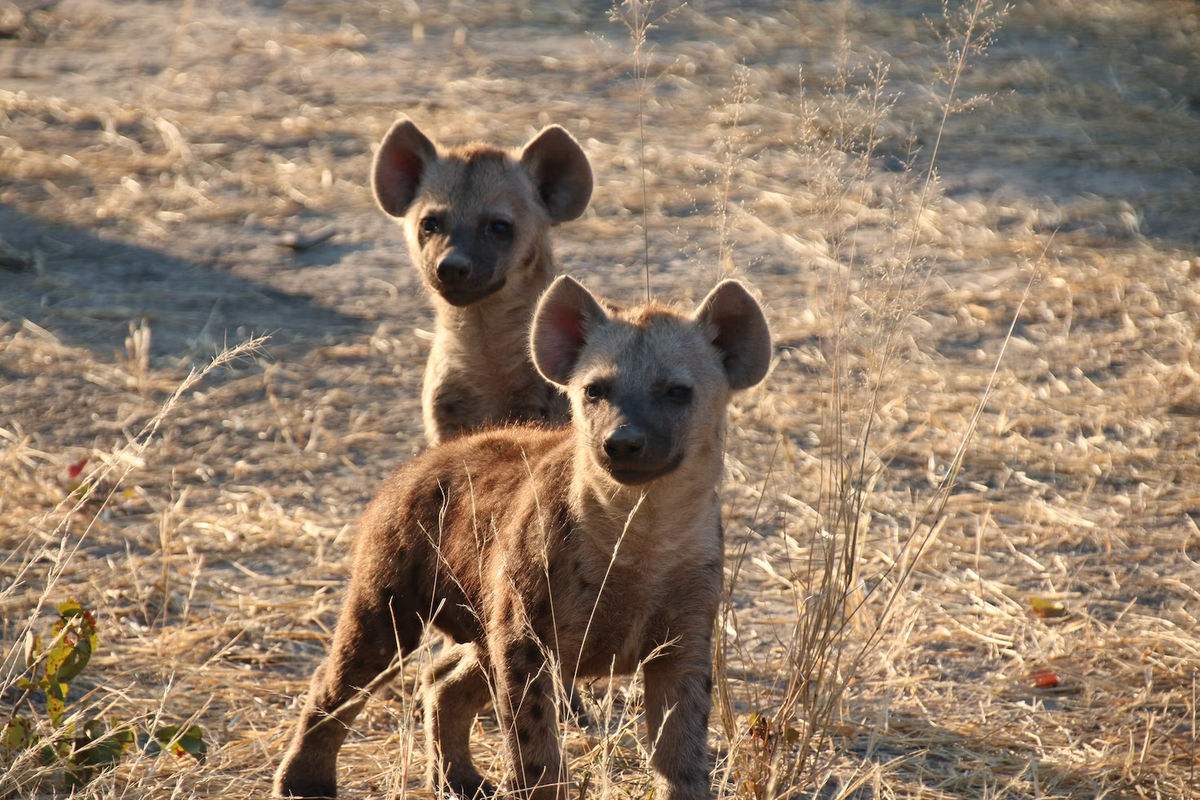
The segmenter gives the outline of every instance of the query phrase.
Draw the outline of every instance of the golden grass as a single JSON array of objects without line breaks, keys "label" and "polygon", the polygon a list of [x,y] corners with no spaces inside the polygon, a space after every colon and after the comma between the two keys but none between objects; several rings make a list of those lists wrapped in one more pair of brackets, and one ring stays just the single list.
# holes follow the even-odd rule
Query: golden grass
[{"label": "golden grass", "polygon": [[[1012,8],[987,59],[963,72],[958,100],[989,94],[991,102],[949,118],[928,193],[921,182],[947,95],[935,75],[946,35],[937,4],[693,3],[648,34],[646,87],[637,89],[624,30],[584,3],[369,7],[347,1],[284,12],[65,6],[29,13],[25,37],[0,44],[11,57],[0,96],[0,204],[128,247],[89,264],[86,241],[53,228],[0,231],[0,573],[0,710],[11,705],[23,631],[50,625],[43,609],[72,596],[98,611],[102,644],[68,713],[202,725],[212,748],[207,763],[136,756],[86,790],[92,797],[262,796],[336,615],[354,521],[379,480],[420,446],[418,389],[428,311],[365,187],[371,147],[400,109],[440,139],[522,141],[542,123],[561,122],[584,140],[598,180],[588,216],[557,231],[563,267],[622,303],[641,299],[646,239],[655,294],[696,299],[723,273],[743,275],[764,297],[779,349],[773,375],[732,409],[725,487],[730,589],[711,738],[722,795],[909,798],[1196,797],[1196,677],[1200,664],[1200,365],[1193,347],[1200,315],[1196,164],[1197,12],[1184,1],[1055,3]],[[636,681],[592,687],[594,727],[566,729],[573,775],[589,795],[646,796]],[[427,794],[410,701],[399,685],[369,706],[341,759],[345,795]],[[181,395],[150,437],[138,437],[212,346],[267,327],[258,314],[270,304],[301,304],[256,358],[223,365]],[[1016,326],[927,550],[915,561],[923,513],[951,470],[1015,317]],[[86,455],[113,495],[71,511],[64,470]],[[275,239],[331,223],[331,263],[289,255]],[[116,271],[122,258],[147,262],[158,254],[193,271],[164,286]],[[821,632],[815,605],[837,594],[846,623],[833,650],[799,645]],[[482,717],[478,763],[495,774],[501,765],[495,723]],[[1039,618],[1031,600],[1061,601],[1065,616]],[[187,289],[205,298],[186,314],[171,295]],[[350,321],[330,335],[310,309]],[[819,655],[821,684],[795,684]],[[645,142],[632,135],[642,104]]]}]

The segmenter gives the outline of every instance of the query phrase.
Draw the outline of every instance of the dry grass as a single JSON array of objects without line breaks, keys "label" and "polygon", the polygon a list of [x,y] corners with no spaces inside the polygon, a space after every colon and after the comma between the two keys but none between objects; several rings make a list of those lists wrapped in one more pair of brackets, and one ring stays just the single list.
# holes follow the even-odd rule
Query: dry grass
[{"label": "dry grass", "polygon": [[[440,139],[522,141],[542,123],[561,122],[584,140],[598,178],[590,212],[558,232],[562,267],[622,303],[642,298],[646,248],[656,295],[698,299],[719,275],[739,273],[762,293],[779,347],[773,375],[732,409],[725,488],[730,588],[712,736],[721,793],[734,796],[1049,798],[1197,797],[1196,683],[1200,662],[1200,360],[1192,348],[1200,320],[1198,181],[1200,15],[1183,0],[1015,4],[983,61],[966,66],[950,104],[991,99],[948,118],[932,182],[924,183],[948,96],[945,42],[959,41],[936,4],[690,3],[646,35],[644,87],[632,78],[631,43],[605,7],[583,2],[368,6],[348,1],[274,8],[60,4],[29,11],[16,38],[0,42],[0,287],[0,709],[14,702],[20,637],[67,596],[97,609],[102,644],[68,712],[202,725],[212,746],[207,764],[137,756],[87,790],[94,797],[261,796],[336,616],[353,522],[379,480],[420,446],[418,387],[429,313],[393,234],[365,189],[371,147],[400,109]],[[646,796],[635,681],[593,687],[595,726],[566,729],[574,777],[592,793]],[[341,760],[347,796],[426,795],[410,700],[399,690],[370,704]],[[274,336],[255,356],[221,365],[179,396],[149,437],[141,433],[210,354],[265,330]],[[74,509],[64,470],[86,455],[112,497]],[[295,254],[277,241],[333,224],[330,242]],[[495,723],[483,718],[478,763],[499,770]],[[1060,600],[1065,616],[1039,618],[1030,600]],[[1006,339],[994,390],[976,417]]]}]

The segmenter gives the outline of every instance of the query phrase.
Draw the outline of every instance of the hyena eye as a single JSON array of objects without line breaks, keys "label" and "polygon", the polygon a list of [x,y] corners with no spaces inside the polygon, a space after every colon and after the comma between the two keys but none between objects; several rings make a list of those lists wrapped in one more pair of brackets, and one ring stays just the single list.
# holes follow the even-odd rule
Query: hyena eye
[{"label": "hyena eye", "polygon": [[490,223],[489,228],[490,232],[499,239],[509,239],[512,237],[514,228],[513,224],[505,220],[495,220]]},{"label": "hyena eye", "polygon": [[597,383],[590,383],[584,387],[584,398],[593,402],[603,399],[605,394],[603,385]]},{"label": "hyena eye", "polygon": [[681,385],[674,385],[667,388],[666,393],[667,398],[677,403],[684,404],[690,402],[692,395],[692,390],[690,387]]},{"label": "hyena eye", "polygon": [[429,216],[422,219],[420,223],[421,232],[425,234],[435,234],[439,232],[441,227],[440,221],[437,217]]}]

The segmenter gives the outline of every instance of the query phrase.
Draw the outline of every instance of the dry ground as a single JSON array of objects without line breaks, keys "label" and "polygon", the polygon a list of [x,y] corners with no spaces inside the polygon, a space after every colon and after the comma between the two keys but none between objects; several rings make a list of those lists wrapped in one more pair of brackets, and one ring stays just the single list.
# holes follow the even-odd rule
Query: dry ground
[{"label": "dry ground", "polygon": [[[760,797],[751,714],[775,714],[801,656],[793,637],[815,597],[808,558],[853,529],[835,525],[832,500],[862,491],[849,600],[864,601],[836,644],[850,656],[873,641],[829,723],[830,737],[797,797],[1197,797],[1196,687],[1200,658],[1200,356],[1193,350],[1200,310],[1200,16],[1187,0],[1017,2],[953,91],[958,108],[938,145],[949,27],[935,2],[691,2],[651,30],[642,154],[631,38],[599,2],[390,3],[193,0],[172,4],[18,0],[0,5],[0,682],[0,711],[18,700],[19,642],[29,624],[45,632],[55,604],[72,596],[97,610],[102,643],[69,710],[127,720],[199,721],[212,747],[207,762],[136,757],[88,789],[96,797],[262,796],[335,617],[354,520],[380,479],[421,447],[418,388],[431,315],[397,235],[365,189],[371,149],[398,111],[446,141],[486,138],[517,145],[551,120],[580,136],[598,176],[590,212],[557,232],[561,268],[622,303],[640,299],[646,245],[655,295],[693,301],[724,273],[740,274],[762,293],[778,343],[778,362],[770,379],[735,405],[725,487],[732,595],[724,637],[726,718],[713,717],[712,741],[724,794]],[[348,797],[423,791],[406,700],[400,693],[372,705],[342,759]],[[646,796],[637,739],[598,727],[567,729],[577,774],[594,792],[612,776],[615,796]],[[955,461],[1014,318],[1013,333],[933,537],[921,516]],[[271,341],[189,386],[151,433],[143,430],[188,374],[222,348],[267,331]],[[65,469],[85,456],[106,471],[110,502],[69,510]],[[336,234],[320,246],[293,252],[283,239],[331,226]],[[636,712],[635,691],[596,689],[616,715]],[[1032,600],[1062,602],[1065,616],[1040,618]],[[496,769],[494,729],[480,756]],[[937,181],[923,182],[936,149]]]}]

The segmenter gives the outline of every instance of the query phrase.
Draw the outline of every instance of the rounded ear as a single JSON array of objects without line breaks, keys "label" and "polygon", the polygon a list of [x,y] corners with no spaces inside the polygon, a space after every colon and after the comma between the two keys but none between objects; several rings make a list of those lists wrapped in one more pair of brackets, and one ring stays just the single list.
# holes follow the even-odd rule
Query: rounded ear
[{"label": "rounded ear", "polygon": [[533,363],[545,379],[559,385],[567,384],[589,335],[600,325],[608,320],[607,314],[587,289],[572,278],[564,275],[557,278],[541,297],[533,319],[530,344]]},{"label": "rounded ear", "polygon": [[552,225],[578,218],[586,210],[593,188],[592,170],[585,154],[576,140],[563,127],[552,125],[543,130],[523,147],[520,154],[520,162],[533,179],[541,200],[547,209]]},{"label": "rounded ear", "polygon": [[383,139],[375,156],[372,170],[373,191],[378,204],[387,214],[396,217],[404,216],[417,194],[422,176],[428,164],[437,159],[437,147],[409,119],[401,119],[393,124]]},{"label": "rounded ear", "polygon": [[709,333],[712,342],[722,353],[724,366],[731,388],[737,391],[760,383],[769,369],[772,349],[769,329],[760,305],[741,283],[733,280],[725,280],[718,284],[699,305],[693,315],[693,320]]}]

